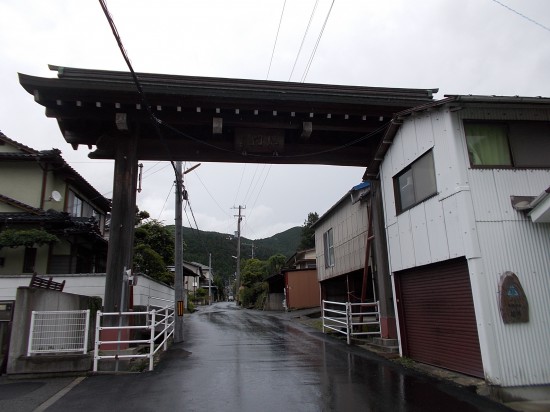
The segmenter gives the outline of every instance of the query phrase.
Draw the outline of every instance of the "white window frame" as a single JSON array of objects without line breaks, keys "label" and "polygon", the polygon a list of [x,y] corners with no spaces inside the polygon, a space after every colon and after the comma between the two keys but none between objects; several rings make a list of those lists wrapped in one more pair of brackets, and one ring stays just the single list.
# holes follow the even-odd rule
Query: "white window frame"
[{"label": "white window frame", "polygon": [[334,248],[333,229],[329,228],[323,235],[324,251],[324,259],[326,268],[335,266]]}]

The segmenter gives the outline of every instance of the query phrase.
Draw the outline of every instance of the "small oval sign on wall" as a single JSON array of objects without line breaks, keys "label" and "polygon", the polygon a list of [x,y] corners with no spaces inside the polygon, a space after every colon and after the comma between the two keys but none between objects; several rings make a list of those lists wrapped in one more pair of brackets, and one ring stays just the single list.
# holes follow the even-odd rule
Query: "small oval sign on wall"
[{"label": "small oval sign on wall", "polygon": [[529,307],[526,295],[516,274],[512,272],[508,271],[502,274],[500,278],[499,287],[500,300],[499,302],[502,319],[505,324],[516,323],[525,323],[529,322]]}]

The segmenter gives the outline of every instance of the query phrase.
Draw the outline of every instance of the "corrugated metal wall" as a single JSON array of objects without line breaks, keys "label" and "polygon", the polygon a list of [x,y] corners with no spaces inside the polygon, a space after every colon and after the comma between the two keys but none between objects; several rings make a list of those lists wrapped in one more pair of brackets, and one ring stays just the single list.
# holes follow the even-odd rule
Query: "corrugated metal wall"
[{"label": "corrugated metal wall", "polygon": [[[351,204],[351,198],[342,202],[336,210],[315,228],[316,262],[319,281],[329,279],[364,267],[366,239],[366,234],[368,222],[367,206],[366,202],[358,202]],[[333,267],[325,268],[323,240],[323,233],[332,228],[333,232],[335,263]]]},{"label": "corrugated metal wall", "polygon": [[[484,324],[487,334],[488,343],[497,354],[494,366],[486,370],[488,380],[503,386],[518,386],[550,383],[550,304],[550,224],[534,224],[524,213],[514,210],[509,196],[537,196],[550,186],[550,169],[467,169],[472,202],[474,209],[481,259],[475,264],[484,271],[475,275],[481,295],[486,299],[480,304],[488,312]],[[518,277],[528,298],[530,317],[529,323],[517,324],[504,324],[500,315],[498,286],[501,274],[512,270]],[[523,120],[550,120],[550,112],[538,109],[515,110],[479,108],[472,108],[457,112],[458,119]],[[462,130],[459,136],[464,140]]]},{"label": "corrugated metal wall", "polygon": [[[469,269],[481,348],[486,378],[492,383],[504,386],[532,385],[550,383],[550,258],[550,224],[534,224],[523,214],[512,209],[510,195],[537,196],[550,185],[550,170],[470,169],[462,123],[463,119],[509,120],[550,120],[550,111],[537,109],[516,110],[501,108],[466,108],[453,112],[443,108],[425,114],[420,114],[405,120],[381,166],[385,216],[391,272],[462,256],[468,259]],[[438,195],[397,216],[393,188],[393,176],[429,149],[431,141],[433,146]],[[522,284],[530,304],[530,322],[525,324],[503,324],[498,303],[498,288],[500,276],[505,270],[516,273]]]}]

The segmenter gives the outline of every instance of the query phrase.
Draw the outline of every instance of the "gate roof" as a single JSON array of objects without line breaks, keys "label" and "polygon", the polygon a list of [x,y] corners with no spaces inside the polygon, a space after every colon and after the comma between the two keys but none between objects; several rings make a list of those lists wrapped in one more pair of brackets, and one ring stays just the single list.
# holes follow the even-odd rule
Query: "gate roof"
[{"label": "gate roof", "polygon": [[287,164],[321,164],[365,167],[369,164],[393,114],[431,101],[435,89],[383,88],[299,83],[138,73],[138,78],[152,112],[145,111],[145,105],[130,74],[126,72],[82,69],[50,66],[51,70],[57,71],[57,78],[46,78],[19,74],[20,84],[35,98],[36,102],[46,107],[46,116],[57,119],[65,140],[75,148],[84,145],[95,149],[90,154],[90,158],[113,159],[115,154],[117,134],[128,133],[136,140],[139,160],[167,160]]}]

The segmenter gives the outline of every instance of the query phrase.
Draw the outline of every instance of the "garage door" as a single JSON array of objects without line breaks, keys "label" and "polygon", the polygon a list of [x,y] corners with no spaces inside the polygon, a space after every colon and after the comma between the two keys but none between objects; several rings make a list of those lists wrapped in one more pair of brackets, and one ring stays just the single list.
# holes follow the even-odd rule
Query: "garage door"
[{"label": "garage door", "polygon": [[483,378],[483,370],[470,282],[466,259],[460,258],[436,264],[428,265],[395,273],[402,342],[404,355],[416,361]]}]

